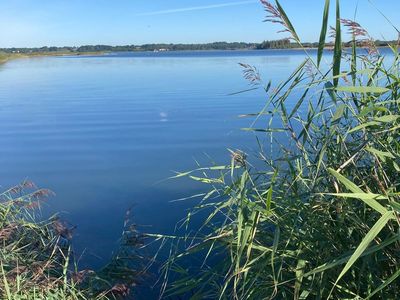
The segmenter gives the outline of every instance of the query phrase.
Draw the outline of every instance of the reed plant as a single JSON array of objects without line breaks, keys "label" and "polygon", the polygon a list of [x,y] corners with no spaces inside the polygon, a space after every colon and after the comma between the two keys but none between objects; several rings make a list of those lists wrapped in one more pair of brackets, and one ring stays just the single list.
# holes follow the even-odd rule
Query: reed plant
[{"label": "reed plant", "polygon": [[[324,9],[318,50],[315,56],[305,49],[305,60],[285,81],[275,86],[270,83],[265,84],[254,67],[243,64],[245,76],[253,84],[264,88],[268,99],[260,113],[245,115],[253,120],[247,131],[253,132],[257,138],[257,154],[250,155],[238,150],[231,150],[231,165],[204,167],[189,172],[179,173],[174,177],[189,177],[211,187],[201,197],[199,204],[191,210],[184,224],[188,227],[193,216],[201,211],[208,212],[202,226],[196,234],[189,232],[185,236],[167,237],[177,241],[176,249],[165,264],[163,296],[170,297],[180,296],[195,299],[400,299],[400,180],[400,141],[399,54],[397,46],[390,46],[391,56],[387,57],[379,53],[367,31],[354,20],[343,20],[340,15],[340,2],[326,0]],[[272,3],[262,0],[262,4],[267,14],[266,20],[277,24],[302,48],[301,40],[279,1]],[[327,50],[330,4],[335,6],[334,26],[331,35],[334,39],[334,48]],[[342,35],[346,29],[351,37],[352,48],[344,49]],[[328,56],[333,58],[327,63],[323,63]]]},{"label": "reed plant", "polygon": [[7,190],[0,194],[0,298],[8,300],[53,299],[77,300],[92,299],[118,299],[127,297],[144,276],[143,271],[144,259],[138,251],[142,245],[142,238],[128,217],[126,221],[120,247],[106,266],[96,272],[92,270],[79,270],[76,262],[71,240],[74,228],[56,216],[44,220],[40,213],[40,204],[53,193],[46,189],[39,189],[29,180],[24,182]]}]

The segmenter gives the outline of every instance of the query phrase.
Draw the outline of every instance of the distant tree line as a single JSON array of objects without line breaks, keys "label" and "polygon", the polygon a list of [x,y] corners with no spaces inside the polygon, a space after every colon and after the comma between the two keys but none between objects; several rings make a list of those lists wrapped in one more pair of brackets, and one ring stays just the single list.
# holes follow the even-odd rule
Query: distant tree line
[{"label": "distant tree line", "polygon": [[256,49],[258,45],[257,43],[231,42],[213,42],[215,43],[197,44],[168,44],[164,43],[156,44],[132,45],[115,46],[105,45],[86,45],[78,47],[51,47],[29,48],[0,48],[0,51],[8,53],[20,53],[27,54],[32,53],[55,52],[74,52],[78,53],[97,52],[115,52],[148,51],[157,51],[161,50],[168,51],[203,50],[229,50],[252,49]]},{"label": "distant tree line", "polygon": [[[25,48],[0,48],[0,52],[9,53],[20,53],[24,54],[45,53],[77,53],[102,52],[121,52],[144,51],[182,51],[189,50],[193,51],[200,50],[236,50],[271,49],[284,49],[297,48],[298,44],[293,42],[289,39],[265,41],[259,43],[231,42],[219,42],[200,44],[169,44],[165,43],[155,44],[133,45],[112,46],[108,45],[86,45],[78,47],[72,47],[68,46],[62,47],[53,47]],[[397,44],[397,41],[382,41],[378,40],[374,42],[376,46],[386,46],[389,44]],[[314,48],[318,46],[318,43],[303,43],[304,48]]]},{"label": "distant tree line", "polygon": [[263,41],[262,43],[258,44],[256,48],[259,49],[285,49],[292,48],[292,44],[290,40],[291,39],[280,39],[282,40]]},{"label": "distant tree line", "polygon": [[[293,42],[292,43],[290,39],[282,39],[280,40],[264,41],[256,46],[256,49],[284,49],[297,48],[299,47],[298,43]],[[399,41],[385,41],[378,40],[374,41],[375,46],[380,47],[384,47],[389,45],[395,45],[399,43]],[[308,48],[317,48],[319,43],[315,42],[313,43],[307,42],[303,43],[302,42],[303,47]],[[360,47],[363,47],[368,46],[368,43],[365,41],[361,41],[356,44]],[[346,47],[351,47],[351,42],[352,41],[343,43],[345,48]],[[329,46],[333,47],[335,45],[332,43],[327,43],[328,48]]]},{"label": "distant tree line", "polygon": [[140,46],[140,49],[146,51],[152,51],[160,49],[164,49],[174,51],[193,50],[191,51],[198,50],[227,50],[248,49],[252,49],[256,48],[257,44],[255,43],[233,42],[230,43],[226,42],[213,42],[215,43],[199,44],[147,44]]}]

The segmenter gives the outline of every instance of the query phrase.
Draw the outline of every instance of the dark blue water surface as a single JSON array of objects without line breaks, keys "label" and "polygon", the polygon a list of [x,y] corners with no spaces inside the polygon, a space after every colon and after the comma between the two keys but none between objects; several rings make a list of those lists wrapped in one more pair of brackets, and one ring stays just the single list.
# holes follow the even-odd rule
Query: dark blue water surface
[{"label": "dark blue water surface", "polygon": [[84,253],[83,262],[96,267],[110,256],[119,239],[126,210],[134,206],[135,221],[147,232],[172,233],[178,221],[186,215],[186,209],[195,202],[170,202],[203,190],[208,187],[185,179],[161,181],[173,175],[173,170],[183,171],[196,168],[195,160],[206,166],[213,160],[221,164],[229,163],[230,158],[227,148],[249,151],[256,145],[254,136],[239,129],[250,126],[251,120],[236,117],[241,114],[258,112],[266,102],[266,95],[261,89],[235,95],[227,95],[250,87],[242,77],[240,62],[257,66],[264,80],[272,80],[273,87],[286,77],[306,58],[302,51],[291,50],[281,51],[225,51],[141,53],[119,53],[102,56],[50,57],[13,60],[0,67],[0,184],[3,189],[28,178],[41,187],[48,187],[56,193],[43,207],[45,214],[61,212],[64,218],[76,226],[75,243],[78,253]]}]

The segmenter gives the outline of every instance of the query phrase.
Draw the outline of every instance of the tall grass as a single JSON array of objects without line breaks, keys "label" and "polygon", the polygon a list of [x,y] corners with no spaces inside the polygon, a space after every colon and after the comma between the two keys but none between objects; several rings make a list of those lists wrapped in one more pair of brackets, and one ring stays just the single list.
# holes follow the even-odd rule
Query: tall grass
[{"label": "tall grass", "polygon": [[128,218],[125,223],[124,232],[121,239],[121,246],[107,265],[99,271],[87,270],[79,270],[75,260],[71,240],[73,232],[73,228],[55,216],[49,219],[42,219],[39,213],[40,203],[53,193],[47,189],[38,189],[32,182],[26,181],[9,189],[0,194],[0,298],[5,300],[58,299],[78,300],[89,299],[118,299],[128,296],[143,277],[144,259],[138,251],[142,244],[142,238]]},{"label": "tall grass", "polygon": [[[260,140],[267,139],[267,143],[258,142],[259,152],[254,158],[240,151],[232,151],[231,165],[205,168],[179,174],[175,177],[188,176],[209,185],[210,189],[189,215],[187,221],[201,209],[209,212],[200,231],[177,240],[190,245],[171,256],[165,266],[165,296],[189,296],[194,299],[400,299],[400,180],[400,142],[399,53],[397,47],[391,46],[392,58],[386,58],[373,48],[368,32],[354,21],[341,19],[339,1],[335,0],[334,50],[325,54],[332,55],[332,64],[323,64],[331,1],[326,0],[317,56],[313,57],[306,52],[306,59],[285,81],[274,87],[269,84],[265,86],[268,100],[262,112],[247,116],[254,119],[252,127],[246,129],[255,133]],[[278,24],[302,47],[300,39],[281,4],[262,0],[268,20]],[[352,49],[343,49],[342,32],[345,27],[352,36]],[[245,76],[252,82],[261,81],[254,68],[245,65]],[[201,261],[198,267],[186,265],[188,260]],[[371,47],[366,51],[356,48],[361,44]]]}]

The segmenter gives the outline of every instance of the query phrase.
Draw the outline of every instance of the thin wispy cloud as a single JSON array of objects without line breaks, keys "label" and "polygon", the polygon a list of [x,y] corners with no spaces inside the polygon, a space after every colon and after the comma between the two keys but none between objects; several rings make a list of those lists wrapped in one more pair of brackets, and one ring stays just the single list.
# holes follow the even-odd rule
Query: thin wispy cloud
[{"label": "thin wispy cloud", "polygon": [[137,14],[137,16],[148,16],[159,15],[170,14],[187,12],[201,10],[207,10],[221,8],[226,7],[243,5],[252,4],[258,2],[258,0],[248,0],[246,1],[240,1],[216,4],[212,5],[200,6],[188,7],[172,9],[156,11],[148,12]]}]

